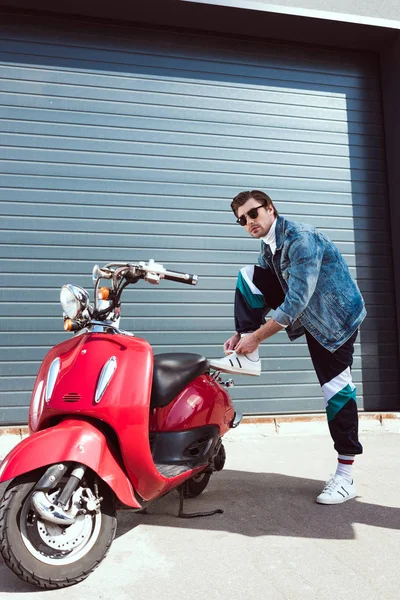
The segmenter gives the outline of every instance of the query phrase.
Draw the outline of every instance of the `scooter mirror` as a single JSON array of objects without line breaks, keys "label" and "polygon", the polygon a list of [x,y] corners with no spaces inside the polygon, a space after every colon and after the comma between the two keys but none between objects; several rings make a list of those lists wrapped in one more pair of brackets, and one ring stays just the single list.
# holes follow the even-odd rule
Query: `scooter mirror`
[{"label": "scooter mirror", "polygon": [[92,279],[95,284],[100,277],[101,277],[102,273],[101,268],[100,270],[99,265],[96,264],[93,268],[92,273]]},{"label": "scooter mirror", "polygon": [[92,271],[92,279],[95,284],[100,278],[111,279],[113,275],[113,272],[107,269],[106,271],[102,269],[97,265],[95,265]]}]

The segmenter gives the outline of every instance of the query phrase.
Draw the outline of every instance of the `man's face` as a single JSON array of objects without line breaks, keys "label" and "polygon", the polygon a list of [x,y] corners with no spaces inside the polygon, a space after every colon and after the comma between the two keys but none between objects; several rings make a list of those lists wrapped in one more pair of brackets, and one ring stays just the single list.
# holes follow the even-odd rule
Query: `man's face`
[{"label": "man's face", "polygon": [[255,208],[260,207],[261,202],[251,198],[248,201],[237,209],[237,217],[239,218],[245,215],[247,220],[245,227],[246,231],[254,238],[261,238],[267,235],[275,219],[273,207],[261,206],[258,211],[258,215],[253,215],[254,219],[247,213]]}]

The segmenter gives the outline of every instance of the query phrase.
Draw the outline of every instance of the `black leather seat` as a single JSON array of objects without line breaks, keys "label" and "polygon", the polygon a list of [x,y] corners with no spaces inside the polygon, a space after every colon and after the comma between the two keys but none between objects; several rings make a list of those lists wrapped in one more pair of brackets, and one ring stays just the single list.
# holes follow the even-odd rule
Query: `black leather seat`
[{"label": "black leather seat", "polygon": [[154,356],[154,366],[151,399],[150,404],[151,408],[162,407],[170,403],[185,386],[197,377],[210,369],[209,364],[206,358],[198,354],[184,353],[167,353]]}]

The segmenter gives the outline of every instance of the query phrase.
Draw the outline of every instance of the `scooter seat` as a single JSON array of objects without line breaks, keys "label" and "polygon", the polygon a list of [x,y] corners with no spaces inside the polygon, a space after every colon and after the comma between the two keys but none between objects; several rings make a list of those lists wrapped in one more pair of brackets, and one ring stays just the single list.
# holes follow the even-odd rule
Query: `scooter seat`
[{"label": "scooter seat", "polygon": [[197,377],[210,369],[209,364],[206,358],[198,354],[186,353],[166,353],[154,355],[154,366],[150,408],[156,408],[163,407],[169,404],[185,386]]}]

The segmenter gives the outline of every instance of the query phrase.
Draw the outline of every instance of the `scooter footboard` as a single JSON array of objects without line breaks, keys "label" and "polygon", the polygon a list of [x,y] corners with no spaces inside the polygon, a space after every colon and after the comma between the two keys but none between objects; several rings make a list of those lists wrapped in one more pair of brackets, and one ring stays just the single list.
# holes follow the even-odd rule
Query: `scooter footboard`
[{"label": "scooter footboard", "polygon": [[61,422],[57,425],[34,434],[21,441],[4,459],[0,467],[0,483],[14,478],[27,472],[59,462],[75,462],[83,464],[97,473],[99,477],[107,483],[122,503],[134,508],[142,508],[135,497],[132,485],[107,442],[105,435],[91,423],[83,420],[69,419]]}]

